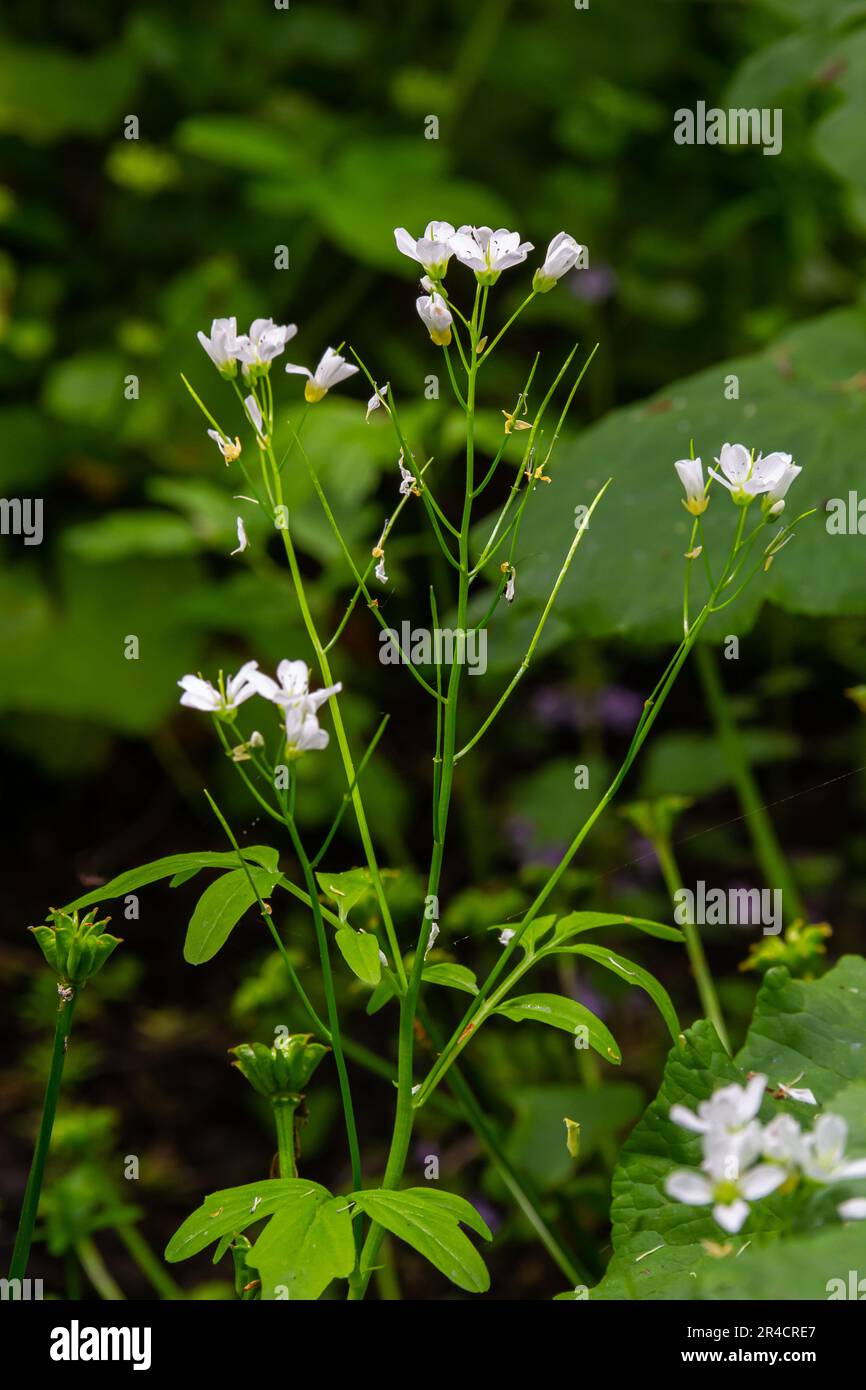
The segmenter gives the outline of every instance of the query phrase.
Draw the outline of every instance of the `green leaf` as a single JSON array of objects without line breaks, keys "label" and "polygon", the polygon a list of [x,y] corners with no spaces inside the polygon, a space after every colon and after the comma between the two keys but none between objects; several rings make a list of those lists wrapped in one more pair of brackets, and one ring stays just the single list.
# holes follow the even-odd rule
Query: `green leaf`
[{"label": "green leaf", "polygon": [[357,932],[350,927],[343,927],[336,931],[336,943],[345,961],[354,974],[365,983],[375,987],[381,979],[381,965],[378,941],[374,934]]},{"label": "green leaf", "polygon": [[693,1297],[701,1300],[796,1301],[817,1301],[864,1298],[866,1286],[858,1284],[866,1269],[866,1223],[861,1221],[848,1225],[834,1224],[819,1232],[778,1241],[763,1249],[748,1248],[741,1256],[708,1261],[703,1265],[693,1288]]},{"label": "green leaf", "polygon": [[296,1195],[280,1206],[246,1257],[248,1264],[260,1272],[262,1299],[316,1300],[333,1279],[348,1277],[356,1263],[349,1198],[331,1196],[307,1182]]},{"label": "green leaf", "polygon": [[423,1188],[415,1188],[402,1191],[369,1191],[352,1193],[352,1198],[363,1211],[387,1230],[414,1248],[459,1287],[470,1292],[484,1292],[490,1287],[489,1274],[480,1256],[458,1225],[461,1221],[486,1239],[491,1239],[491,1233],[481,1217],[469,1203],[456,1195]]},{"label": "green leaf", "polygon": [[460,990],[473,995],[478,994],[478,988],[474,972],[467,967],[458,964],[448,963],[435,963],[424,968],[422,976],[423,981]]},{"label": "green leaf", "polygon": [[364,867],[335,874],[322,871],[317,872],[316,877],[320,887],[327,898],[336,906],[341,923],[347,921],[350,910],[367,897],[375,896],[374,890],[369,870]]},{"label": "green leaf", "polygon": [[684,942],[685,938],[679,929],[652,920],[618,914],[583,911],[569,914],[558,921],[552,936],[548,942],[543,943],[543,950],[559,945],[577,935],[587,931],[609,926],[626,926],[635,928],[643,933],[659,939],[680,942]]},{"label": "green leaf", "polygon": [[214,1242],[244,1231],[253,1224],[271,1215],[287,1202],[300,1198],[312,1189],[319,1203],[331,1196],[325,1188],[306,1179],[293,1179],[265,1180],[215,1192],[205,1197],[200,1207],[184,1221],[166,1247],[165,1258],[170,1263],[179,1262],[198,1253]]},{"label": "green leaf", "polygon": [[628,983],[644,989],[656,1005],[666,1024],[673,1040],[677,1042],[682,1030],[670,996],[658,980],[649,972],[632,961],[617,954],[606,948],[588,945],[564,947],[566,953],[583,955],[610,970]]},{"label": "green leaf", "polygon": [[279,878],[277,871],[253,867],[249,872],[239,868],[226,873],[209,885],[197,903],[187,929],[183,951],[184,958],[188,963],[197,965],[210,960],[222,946],[241,917],[257,900],[257,893],[263,899],[269,896]]},{"label": "green leaf", "polygon": [[[66,906],[66,911],[98,904],[119,897],[156,881],[166,878],[182,881],[205,868],[234,868],[239,861],[234,850],[222,852],[194,852],[177,854],[164,857],[123,873],[108,881],[105,885],[86,894]],[[252,846],[242,848],[241,853],[245,860],[271,870],[276,871],[279,856],[278,851],[268,846]]]},{"label": "green leaf", "polygon": [[606,1059],[618,1065],[621,1061],[621,1052],[613,1036],[602,1022],[584,1006],[575,1000],[555,994],[538,993],[521,996],[508,1000],[493,1010],[493,1014],[500,1014],[514,1022],[531,1021],[543,1023],[575,1035],[577,1028],[586,1029],[590,1045]]},{"label": "green leaf", "polygon": [[[808,1125],[816,1111],[797,1102],[774,1100],[771,1093],[781,1082],[812,1088],[821,1109],[838,1109],[851,1122],[856,1121],[860,1087],[866,1080],[866,960],[848,955],[818,981],[792,980],[785,967],[773,967],[765,976],[745,1045],[734,1061],[727,1056],[712,1026],[703,1020],[685,1033],[685,1046],[670,1051],[660,1091],[625,1143],[613,1178],[611,1212],[613,1257],[603,1280],[590,1294],[593,1299],[678,1299],[694,1297],[695,1277],[712,1259],[702,1242],[733,1245],[735,1251],[752,1242],[736,1263],[747,1260],[784,1225],[785,1198],[775,1194],[756,1205],[735,1241],[725,1236],[707,1208],[686,1206],[671,1200],[664,1191],[665,1180],[674,1167],[698,1167],[702,1156],[700,1137],[669,1120],[670,1105],[681,1103],[693,1110],[721,1086],[733,1083],[744,1085],[749,1071],[767,1074],[768,1088],[761,1111],[764,1123],[778,1113],[789,1113]],[[852,1123],[852,1140],[866,1148],[866,1135]]]}]

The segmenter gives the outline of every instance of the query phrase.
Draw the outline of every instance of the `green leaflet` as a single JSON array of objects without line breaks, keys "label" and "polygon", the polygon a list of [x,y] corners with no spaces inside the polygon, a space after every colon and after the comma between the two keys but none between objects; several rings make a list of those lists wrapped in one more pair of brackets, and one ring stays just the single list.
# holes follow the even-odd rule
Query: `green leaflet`
[{"label": "green leaflet", "polygon": [[[86,907],[116,898],[164,878],[173,878],[178,882],[184,881],[203,868],[235,868],[238,863],[237,853],[232,850],[223,852],[192,852],[167,856],[123,873],[108,881],[105,885],[84,895],[68,905],[66,911]],[[266,846],[252,846],[241,849],[243,859],[269,869],[276,870],[279,855],[277,850]]]},{"label": "green leaflet", "polygon": [[589,945],[577,945],[561,948],[564,953],[583,955],[610,970],[628,983],[644,989],[658,1008],[675,1043],[677,1042],[682,1030],[671,998],[659,981],[649,972],[632,961],[614,953],[607,948]]},{"label": "green leaflet", "polygon": [[402,1191],[367,1191],[350,1194],[358,1207],[387,1230],[414,1248],[459,1287],[470,1292],[485,1292],[490,1286],[489,1274],[479,1254],[460,1228],[461,1221],[486,1239],[491,1239],[491,1232],[474,1207],[457,1195],[424,1188],[415,1188]]},{"label": "green leaflet", "polygon": [[200,1207],[184,1221],[166,1247],[165,1257],[168,1262],[175,1263],[195,1255],[215,1241],[244,1231],[251,1225],[271,1215],[284,1204],[311,1190],[323,1201],[330,1196],[326,1189],[306,1179],[292,1178],[276,1180],[265,1180],[215,1192],[205,1197]]},{"label": "green leaflet", "polygon": [[275,870],[253,868],[248,870],[237,869],[225,874],[210,884],[197,903],[187,929],[183,951],[184,959],[190,964],[201,964],[211,959],[222,946],[241,917],[257,900],[257,894],[264,899],[271,893],[279,877]]},{"label": "green leaflet", "polygon": [[[692,1109],[726,1083],[744,1084],[748,1070],[766,1073],[769,1085],[759,1118],[766,1123],[777,1113],[789,1113],[808,1125],[817,1111],[798,1102],[773,1100],[771,1090],[800,1076],[798,1085],[812,1089],[821,1109],[838,1109],[850,1124],[850,1153],[866,1152],[861,1089],[866,1080],[866,960],[848,955],[818,981],[793,980],[782,966],[767,971],[745,1045],[733,1062],[724,1052],[713,1028],[703,1020],[685,1033],[685,1047],[675,1047],[669,1055],[660,1091],[623,1146],[613,1180],[611,1209],[613,1257],[602,1281],[591,1292],[592,1299],[678,1299],[695,1297],[705,1271],[728,1262],[712,1259],[701,1242],[729,1243],[706,1207],[690,1207],[671,1201],[664,1192],[664,1180],[673,1168],[698,1166],[701,1156],[700,1137],[668,1120],[671,1105],[678,1102]],[[752,1277],[749,1269],[769,1237],[781,1227],[785,1198],[775,1194],[759,1203],[732,1245],[735,1252],[752,1242],[735,1260],[745,1288]],[[780,1254],[790,1244],[796,1261],[795,1243],[806,1238],[798,1235],[778,1246]],[[824,1215],[832,1219],[833,1209],[825,1195]]]},{"label": "green leaflet", "polygon": [[645,934],[661,939],[679,942],[684,942],[683,933],[677,928],[651,920],[611,913],[602,913],[589,911],[571,913],[559,919],[549,940],[541,945],[543,949],[560,944],[581,933],[607,926],[622,926],[633,927]]},{"label": "green leaflet", "polygon": [[297,1178],[281,1180],[267,1180],[213,1193],[184,1222],[166,1247],[165,1257],[171,1264],[190,1257],[217,1241],[216,1260],[224,1253],[228,1240],[264,1218],[271,1218],[251,1250],[246,1253],[246,1263],[260,1273],[263,1299],[315,1300],[334,1278],[349,1276],[354,1265],[355,1255],[348,1198],[334,1198],[324,1187],[307,1179]]},{"label": "green leaflet", "polygon": [[377,939],[373,934],[358,932],[347,926],[337,930],[335,939],[339,950],[350,969],[363,982],[372,986],[377,986],[381,978],[381,964]]},{"label": "green leaflet", "polygon": [[603,1023],[584,1006],[572,999],[554,994],[538,993],[520,996],[507,1000],[493,1010],[493,1014],[500,1014],[515,1022],[530,1020],[546,1024],[577,1036],[577,1029],[586,1029],[589,1044],[607,1060],[619,1065],[621,1061],[621,1052],[615,1039]]},{"label": "green leaflet", "polygon": [[322,871],[317,872],[316,877],[320,887],[328,899],[335,904],[341,922],[346,922],[353,907],[366,898],[375,896],[369,870],[365,868],[358,868],[335,874]]},{"label": "green leaflet", "polygon": [[303,1192],[281,1206],[247,1255],[247,1264],[259,1271],[262,1299],[316,1300],[334,1278],[347,1278],[355,1265],[355,1253],[349,1199],[319,1193],[307,1182]]},{"label": "green leaflet", "polygon": [[473,995],[478,994],[478,988],[474,972],[466,966],[446,962],[433,964],[425,967],[422,976],[423,981],[460,990]]}]

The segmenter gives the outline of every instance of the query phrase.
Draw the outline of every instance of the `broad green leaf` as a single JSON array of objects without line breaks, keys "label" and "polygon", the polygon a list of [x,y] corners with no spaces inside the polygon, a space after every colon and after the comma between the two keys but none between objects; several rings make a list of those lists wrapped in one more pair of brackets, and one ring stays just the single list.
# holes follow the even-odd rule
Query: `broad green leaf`
[{"label": "broad green leaf", "polygon": [[[784,966],[767,971],[744,1047],[733,1061],[725,1053],[713,1028],[703,1020],[685,1033],[685,1047],[676,1046],[669,1055],[660,1091],[622,1148],[613,1180],[611,1213],[613,1257],[603,1280],[592,1292],[592,1298],[688,1298],[694,1295],[694,1278],[711,1258],[703,1241],[716,1246],[732,1243],[735,1251],[752,1242],[736,1262],[749,1259],[781,1225],[785,1199],[776,1194],[758,1203],[735,1241],[729,1242],[706,1208],[685,1206],[666,1197],[664,1180],[675,1167],[698,1167],[702,1155],[700,1137],[669,1121],[670,1105],[680,1102],[692,1110],[723,1084],[744,1084],[750,1070],[768,1075],[768,1088],[760,1115],[765,1123],[778,1113],[792,1114],[808,1127],[816,1112],[810,1106],[772,1098],[780,1082],[812,1088],[821,1108],[833,1109],[837,1098],[841,1114],[853,1123],[859,1099],[851,1085],[866,1082],[866,960],[848,955],[821,979],[809,982],[791,979]],[[866,1147],[862,1133],[852,1124],[852,1139]]]},{"label": "broad green leaf", "polygon": [[[234,850],[221,852],[191,852],[166,856],[116,876],[100,888],[96,889],[68,904],[65,910],[70,911],[83,908],[116,898],[164,878],[174,878],[181,882],[205,868],[231,869],[237,866],[238,858]],[[245,860],[271,870],[276,870],[279,855],[277,850],[267,846],[252,846],[242,848],[241,852]]]},{"label": "broad green leaf", "polygon": [[200,1207],[184,1221],[166,1247],[165,1257],[168,1262],[177,1262],[195,1255],[212,1243],[246,1230],[249,1226],[271,1215],[287,1202],[300,1199],[312,1189],[317,1201],[322,1203],[331,1196],[326,1189],[306,1179],[265,1180],[215,1192],[205,1197]]},{"label": "broad green leaf", "polygon": [[575,1035],[578,1029],[586,1029],[589,1044],[606,1059],[618,1065],[621,1061],[621,1052],[613,1036],[602,1022],[584,1006],[575,1000],[555,994],[539,993],[521,996],[508,1000],[493,1010],[493,1014],[500,1014],[515,1022],[532,1021],[543,1023]]},{"label": "broad green leaf", "polygon": [[381,979],[381,964],[377,939],[373,934],[358,932],[350,927],[342,927],[336,931],[336,943],[345,961],[354,974],[365,983],[375,987]]},{"label": "broad green leaf", "polygon": [[263,899],[269,896],[279,878],[277,871],[254,867],[248,872],[240,868],[224,874],[207,888],[197,903],[187,929],[183,951],[184,959],[191,964],[201,964],[211,959],[222,946],[241,917],[257,900],[257,893]]},{"label": "broad green leaf", "polygon": [[[680,504],[682,492],[672,464],[689,453],[689,439],[709,466],[725,441],[742,442],[765,451],[790,451],[803,470],[788,495],[786,517],[815,506],[819,514],[807,521],[766,574],[760,572],[743,596],[707,624],[708,639],[749,631],[763,602],[771,602],[791,613],[815,616],[866,613],[866,570],[860,561],[862,535],[828,533],[826,501],[862,491],[861,445],[866,419],[866,394],[856,386],[866,354],[866,309],[840,308],[789,330],[761,353],[728,360],[669,386],[655,398],[623,407],[558,447],[550,464],[551,486],[536,489],[524,519],[520,542],[528,558],[521,571],[522,597],[531,609],[544,601],[573,535],[573,509],[588,504],[609,473],[614,480],[590,525],[556,602],[557,629],[549,626],[541,643],[549,650],[559,641],[614,634],[640,640],[679,640],[682,630],[682,571],[692,523]],[[703,520],[707,551],[715,565],[729,547],[738,514],[726,494],[715,490]],[[528,637],[514,613],[494,616],[496,659],[505,669],[520,659]],[[704,597],[706,580],[698,565],[692,573],[692,594],[696,606]],[[724,384],[727,377],[738,378],[739,399],[725,399]]]},{"label": "broad green leaf", "polygon": [[866,1223],[861,1221],[846,1225],[834,1223],[823,1230],[778,1241],[763,1249],[747,1249],[741,1256],[710,1260],[703,1265],[693,1288],[692,1297],[701,1300],[793,1301],[862,1300],[866,1295]]},{"label": "broad green leaf", "polygon": [[374,897],[374,890],[368,868],[359,868],[335,874],[319,871],[316,876],[320,887],[328,899],[335,904],[341,922],[346,922],[351,909],[367,897]]},{"label": "broad green leaf", "polygon": [[246,1257],[248,1264],[260,1272],[262,1299],[316,1300],[334,1278],[345,1278],[351,1273],[356,1261],[349,1198],[334,1197],[315,1189],[315,1185],[306,1184],[304,1189],[280,1206]]},{"label": "broad green leaf", "polygon": [[366,1006],[366,1014],[373,1016],[382,1009],[392,998],[396,997],[394,986],[391,980],[383,977],[368,999]]},{"label": "broad green leaf", "polygon": [[401,1191],[368,1191],[352,1193],[352,1198],[363,1211],[387,1230],[414,1248],[459,1287],[471,1292],[484,1292],[490,1287],[489,1274],[479,1254],[460,1228],[461,1221],[486,1239],[492,1238],[489,1229],[475,1209],[463,1199],[451,1194],[420,1188]]},{"label": "broad green leaf", "polygon": [[473,995],[478,994],[478,988],[474,972],[467,967],[458,964],[448,963],[436,963],[424,967],[422,978],[425,982],[444,986],[460,990]]},{"label": "broad green leaf", "polygon": [[666,1024],[673,1040],[677,1042],[682,1031],[670,996],[658,980],[649,972],[632,961],[617,954],[606,948],[588,945],[577,945],[563,948],[566,952],[585,956],[616,974],[627,983],[644,989],[656,1005]]}]

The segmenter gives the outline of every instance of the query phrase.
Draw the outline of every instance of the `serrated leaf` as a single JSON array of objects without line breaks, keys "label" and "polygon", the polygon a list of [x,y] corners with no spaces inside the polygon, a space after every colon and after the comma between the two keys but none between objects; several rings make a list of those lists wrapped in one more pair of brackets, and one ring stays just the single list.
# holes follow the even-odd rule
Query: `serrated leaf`
[{"label": "serrated leaf", "polygon": [[415,1249],[459,1287],[471,1292],[485,1292],[490,1286],[489,1274],[479,1254],[460,1228],[461,1221],[486,1239],[491,1239],[491,1233],[477,1211],[467,1202],[456,1195],[422,1188],[401,1191],[367,1191],[352,1194],[352,1200],[377,1223]]},{"label": "serrated leaf", "polygon": [[357,932],[350,927],[343,927],[336,931],[336,943],[345,961],[354,974],[365,983],[375,987],[381,979],[381,964],[377,939],[373,934]]},{"label": "serrated leaf", "polygon": [[264,1300],[281,1299],[292,1301],[317,1299],[333,1279],[348,1277],[356,1262],[349,1201],[346,1197],[334,1197],[315,1189],[315,1185],[301,1183],[304,1190],[280,1206],[246,1257],[248,1265],[258,1270],[261,1280],[261,1295]]},{"label": "serrated leaf", "polygon": [[275,871],[254,867],[248,871],[237,869],[223,875],[208,886],[198,901],[188,926],[183,949],[184,959],[191,964],[198,965],[212,959],[222,946],[241,917],[257,900],[257,895],[265,900],[272,891],[280,875]]},{"label": "serrated leaf", "polygon": [[[165,878],[176,878],[179,882],[205,868],[231,869],[239,864],[237,854],[234,850],[222,852],[195,852],[170,855],[125,872],[108,881],[105,885],[86,894],[66,906],[65,911],[84,908],[116,898]],[[241,853],[244,859],[268,869],[276,870],[279,855],[277,850],[266,846],[243,847]]]},{"label": "serrated leaf", "polygon": [[165,1258],[170,1264],[186,1259],[205,1249],[209,1244],[244,1231],[251,1225],[271,1215],[286,1203],[313,1189],[321,1202],[331,1196],[326,1189],[305,1179],[265,1180],[215,1192],[205,1197],[200,1207],[184,1221],[166,1247]]},{"label": "serrated leaf", "polygon": [[436,984],[460,990],[475,996],[478,992],[478,988],[475,973],[467,967],[452,963],[435,963],[424,967],[422,978],[427,983]]},{"label": "serrated leaf", "polygon": [[589,1044],[606,1059],[616,1064],[621,1063],[621,1052],[613,1036],[603,1023],[588,1009],[577,1001],[564,996],[544,993],[522,995],[506,1001],[493,1010],[493,1014],[500,1014],[514,1022],[531,1021],[543,1023],[575,1035],[578,1028],[586,1028]]},{"label": "serrated leaf", "polygon": [[583,955],[616,974],[627,983],[642,988],[652,999],[662,1016],[675,1043],[677,1042],[682,1030],[671,998],[659,981],[649,972],[634,962],[615,953],[606,948],[588,945],[576,945],[563,948],[568,954]]}]

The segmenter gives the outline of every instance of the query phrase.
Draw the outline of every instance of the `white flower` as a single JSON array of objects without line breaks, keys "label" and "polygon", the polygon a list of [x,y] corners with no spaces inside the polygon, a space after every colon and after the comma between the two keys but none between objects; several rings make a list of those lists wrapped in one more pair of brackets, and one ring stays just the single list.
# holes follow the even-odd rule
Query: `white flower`
[{"label": "white flower", "polygon": [[374,382],[374,394],[368,401],[365,419],[365,422],[369,422],[371,413],[380,407],[384,407],[386,412],[390,414],[390,407],[388,406],[386,398],[389,387],[389,382],[380,389]]},{"label": "white flower", "polygon": [[780,1082],[776,1089],[776,1097],[791,1099],[809,1105],[817,1105],[817,1100],[812,1090],[808,1088],[799,1088],[795,1085],[805,1073],[802,1072],[788,1084]]},{"label": "white flower", "polygon": [[837,1209],[839,1216],[844,1220],[866,1220],[866,1198],[852,1198],[841,1203]]},{"label": "white flower", "polygon": [[760,494],[768,493],[780,479],[785,467],[785,461],[790,462],[790,456],[774,453],[763,458],[760,454],[754,458],[754,453],[741,444],[725,443],[716,461],[720,466],[722,474],[710,468],[709,473],[730,492],[735,502],[742,505],[747,503]]},{"label": "white flower", "polygon": [[212,320],[210,339],[201,330],[197,334],[198,340],[221,374],[226,377],[236,376],[237,368],[236,355],[238,342],[235,317]]},{"label": "white flower", "polygon": [[535,271],[533,279],[533,289],[538,293],[545,293],[554,288],[559,279],[575,266],[584,248],[568,233],[560,232],[550,242],[543,265]]},{"label": "white flower", "polygon": [[332,388],[358,371],[358,367],[347,363],[346,359],[329,346],[323,355],[314,373],[302,366],[295,364],[286,364],[286,373],[305,375],[308,379],[305,386],[305,399],[311,403],[319,402]]},{"label": "white flower", "polygon": [[258,373],[269,368],[270,362],[284,351],[285,344],[297,334],[297,325],[293,324],[280,326],[275,324],[272,319],[259,318],[253,321],[248,334],[241,335],[237,338],[235,355],[247,370],[252,369]]},{"label": "white flower", "polygon": [[495,231],[487,227],[475,228],[464,224],[451,239],[452,249],[458,260],[475,271],[479,284],[493,286],[503,270],[524,262],[529,251],[534,249],[530,242],[521,242],[519,233],[500,228]]},{"label": "white flower", "polygon": [[238,515],[237,520],[237,527],[238,547],[229,554],[232,556],[243,553],[248,546],[249,543],[242,518]]},{"label": "white flower", "polygon": [[320,751],[325,749],[329,742],[329,733],[320,727],[316,714],[308,709],[302,701],[297,706],[287,709],[285,719],[286,749],[288,758],[292,760],[309,751]]},{"label": "white flower", "polygon": [[376,579],[383,584],[387,584],[389,582],[385,567],[385,557],[384,552],[380,556],[374,572]]},{"label": "white flower", "polygon": [[398,459],[398,466],[401,476],[401,482],[399,488],[399,495],[405,496],[413,492],[418,493],[418,486],[415,476],[410,470],[405,467],[403,450],[401,449]]},{"label": "white flower", "polygon": [[405,255],[423,266],[428,276],[438,281],[445,275],[450,257],[452,253],[451,240],[455,233],[453,225],[447,222],[432,221],[428,224],[422,237],[417,239],[413,238],[405,228],[396,228],[394,234],[397,247]]},{"label": "white flower", "polygon": [[514,601],[516,589],[516,568],[512,566],[510,569],[504,592],[504,597],[509,604]]},{"label": "white flower", "polygon": [[258,443],[262,448],[266,447],[268,441],[260,408],[254,396],[250,393],[244,400],[244,405],[248,418],[256,433]]},{"label": "white flower", "polygon": [[761,1140],[761,1153],[766,1160],[791,1167],[798,1166],[802,1157],[803,1134],[797,1121],[791,1115],[779,1114],[764,1128]]},{"label": "white flower", "polygon": [[250,678],[258,693],[274,703],[287,708],[295,705],[300,701],[305,701],[313,714],[332,695],[339,692],[342,688],[340,684],[313,692],[309,692],[309,668],[305,662],[284,660],[278,664],[276,681],[257,669]]},{"label": "white flower", "polygon": [[674,466],[686,493],[686,499],[681,503],[690,514],[696,517],[702,514],[706,510],[709,500],[705,494],[705,490],[701,458],[685,459],[675,462]]},{"label": "white flower", "polygon": [[228,678],[224,685],[221,678],[219,690],[199,676],[186,675],[178,683],[184,692],[180,700],[181,705],[207,712],[223,714],[232,711],[257,692],[257,687],[253,682],[254,675],[258,674],[256,660],[245,663],[236,675]]},{"label": "white flower", "polygon": [[731,1084],[716,1091],[709,1100],[700,1102],[696,1113],[679,1104],[672,1105],[670,1112],[671,1121],[697,1133],[718,1135],[732,1138],[744,1134],[760,1109],[767,1080],[766,1075],[756,1074],[749,1079],[745,1087],[735,1084]]},{"label": "white flower", "polygon": [[431,924],[430,932],[424,954],[425,960],[433,946],[440,933],[440,929],[438,923],[434,921]]},{"label": "white flower", "polygon": [[235,436],[234,443],[215,429],[208,429],[207,434],[217,445],[227,465],[236,460],[240,455],[242,451],[239,438]]},{"label": "white flower", "polygon": [[774,516],[779,515],[784,508],[784,498],[791,484],[802,470],[801,466],[794,465],[791,454],[776,453],[768,456],[762,460],[764,467],[779,467],[776,479],[766,495],[764,503],[772,512]]},{"label": "white flower", "polygon": [[812,1132],[804,1136],[800,1161],[804,1173],[816,1182],[829,1183],[857,1178],[866,1177],[866,1158],[844,1161],[844,1152],[847,1140],[848,1128],[846,1121],[841,1117],[831,1113],[824,1113],[817,1118]]},{"label": "white flower", "polygon": [[451,341],[451,326],[453,322],[453,317],[441,297],[434,293],[429,295],[421,296],[416,299],[416,308],[418,313],[428,330],[432,341],[437,345],[448,346]]},{"label": "white flower", "polygon": [[726,1175],[727,1167],[721,1158],[708,1173],[691,1170],[676,1170],[665,1179],[665,1190],[669,1196],[686,1205],[702,1206],[712,1204],[712,1216],[725,1231],[732,1234],[739,1231],[749,1215],[749,1202],[758,1200],[778,1188],[786,1179],[786,1172],[776,1164],[760,1164],[733,1178]]},{"label": "white flower", "polygon": [[515,929],[504,928],[499,935],[498,939],[501,945],[507,945],[515,935]]}]

